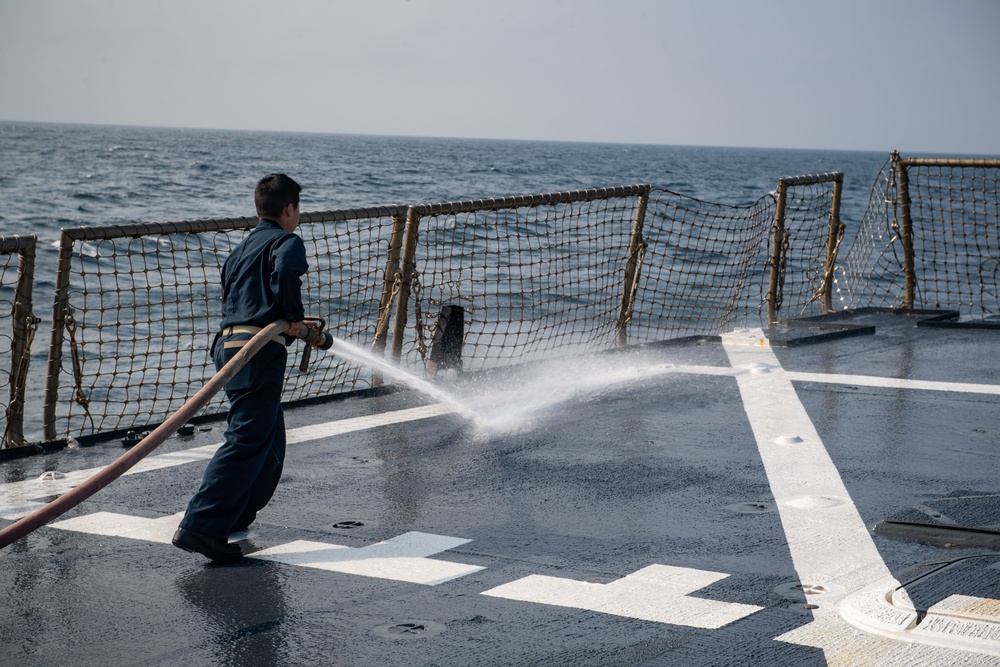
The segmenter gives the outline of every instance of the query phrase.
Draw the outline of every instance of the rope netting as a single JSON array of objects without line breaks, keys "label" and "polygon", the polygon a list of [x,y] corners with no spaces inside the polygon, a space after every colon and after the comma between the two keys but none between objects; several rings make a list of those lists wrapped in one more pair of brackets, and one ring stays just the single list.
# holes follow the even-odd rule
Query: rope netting
[{"label": "rope netting", "polygon": [[839,217],[843,173],[833,173],[784,178],[779,181],[778,198],[775,227],[779,238],[772,239],[782,245],[776,260],[773,251],[769,266],[776,271],[777,283],[773,296],[774,308],[781,319],[822,314],[832,309],[831,300],[827,298],[831,291],[834,259],[844,234],[844,226]]},{"label": "rope netting", "polygon": [[[380,207],[302,215],[298,232],[305,244],[309,266],[302,293],[306,314],[323,318],[327,330],[337,337],[361,346],[383,345],[389,324],[391,301],[397,280],[395,265],[405,221],[405,207]],[[290,366],[295,366],[286,377],[283,400],[290,401],[373,387],[377,382],[370,369],[345,360],[334,354],[312,353],[306,372],[298,370],[306,346],[296,342],[289,350]]]},{"label": "rope netting", "polygon": [[411,281],[411,305],[406,318],[415,323],[405,341],[398,345],[401,360],[409,367],[422,367],[442,305],[458,305],[465,309],[464,370],[477,370],[578,350],[607,349],[614,346],[617,320],[623,299],[624,271],[639,199],[648,191],[648,186],[639,185],[544,195],[461,202],[414,207],[408,233],[419,227],[419,242],[412,262],[416,275]]},{"label": "rope netting", "polygon": [[[475,371],[548,357],[697,335],[714,335],[734,328],[827,311],[831,269],[843,229],[839,219],[840,173],[782,179],[777,190],[744,207],[718,204],[640,185],[449,203],[303,213],[298,231],[305,244],[309,266],[303,294],[307,315],[323,318],[334,336],[400,360],[408,369],[423,370],[443,307],[463,307],[462,370]],[[61,243],[43,421],[46,438],[123,431],[160,423],[215,373],[208,349],[219,324],[220,268],[226,257],[257,222],[252,218],[65,229]],[[376,387],[384,378],[335,354],[315,354],[304,372],[299,369],[304,347],[291,346],[284,402]],[[221,393],[202,412],[215,415],[226,410]]]},{"label": "rope netting", "polygon": [[32,235],[0,237],[0,384],[0,404],[3,408],[4,422],[0,444],[0,448],[23,445],[23,431],[25,386],[28,376],[31,347],[39,321],[32,313],[32,286],[35,255],[36,237]]},{"label": "rope netting", "polygon": [[703,201],[665,190],[652,192],[646,215],[643,234],[647,245],[628,334],[629,342],[640,343],[692,335],[710,335],[751,323],[760,326],[767,282],[766,264],[769,235],[774,219],[774,198],[766,195],[750,206],[731,206]]},{"label": "rope netting", "polygon": [[[51,359],[46,400],[46,437],[53,437],[54,420],[61,420],[63,433],[80,435],[121,430],[157,423],[180,406],[216,372],[208,350],[220,323],[220,269],[226,257],[256,224],[256,218],[216,220],[63,230],[59,274],[65,290],[57,295],[54,309],[53,348],[61,350],[62,358]],[[324,318],[327,327],[341,337],[369,340],[374,336],[382,293],[384,252],[392,232],[392,208],[303,214],[298,233],[304,238],[310,271],[302,297],[308,314]],[[315,355],[305,373],[298,371],[303,346],[289,347],[289,371],[282,399],[289,401],[370,386],[369,372],[331,355]],[[220,393],[202,411],[208,414],[223,412],[226,398]]]},{"label": "rope netting", "polygon": [[868,306],[881,307],[897,307],[902,305],[905,290],[904,263],[897,204],[898,192],[892,157],[882,167],[873,184],[867,208],[849,250],[842,258],[835,271],[834,290],[834,308],[839,309],[855,308]]},{"label": "rope netting", "polygon": [[894,153],[883,167],[873,187],[869,205],[852,247],[837,271],[840,305],[844,307],[872,306],[947,309],[958,311],[963,318],[982,318],[1000,313],[998,273],[1000,266],[1000,201],[998,183],[1000,176],[1000,160],[916,158],[902,158]]}]

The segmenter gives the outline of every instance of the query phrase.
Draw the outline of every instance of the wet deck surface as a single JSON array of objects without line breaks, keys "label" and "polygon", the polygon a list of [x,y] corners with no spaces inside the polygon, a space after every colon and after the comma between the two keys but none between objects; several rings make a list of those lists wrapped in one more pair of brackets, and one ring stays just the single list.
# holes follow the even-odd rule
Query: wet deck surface
[{"label": "wet deck surface", "polygon": [[[275,497],[241,543],[248,558],[238,565],[217,567],[168,543],[223,426],[171,438],[139,467],[57,521],[0,552],[0,663],[14,665],[645,665],[990,665],[1000,663],[1000,554],[988,541],[1000,520],[998,331],[916,327],[917,318],[870,313],[843,322],[875,329],[808,345],[803,329],[762,332],[743,332],[718,342],[676,344],[560,364],[534,365],[506,375],[501,387],[481,376],[457,388],[483,418],[476,426],[409,392],[295,408],[286,412],[290,441],[283,480]],[[115,443],[0,463],[0,512],[5,524],[73,485],[123,452]],[[922,524],[984,531],[971,545],[947,537],[930,539]],[[901,537],[873,529],[891,519],[916,531]]]}]

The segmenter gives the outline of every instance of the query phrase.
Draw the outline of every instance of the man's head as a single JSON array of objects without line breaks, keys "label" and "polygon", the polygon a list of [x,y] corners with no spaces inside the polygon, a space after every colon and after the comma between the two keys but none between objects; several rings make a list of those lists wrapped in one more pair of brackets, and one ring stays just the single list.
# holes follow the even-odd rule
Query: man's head
[{"label": "man's head", "polygon": [[277,221],[286,231],[293,231],[298,225],[300,184],[284,174],[269,174],[260,180],[255,191],[255,204],[258,217]]}]

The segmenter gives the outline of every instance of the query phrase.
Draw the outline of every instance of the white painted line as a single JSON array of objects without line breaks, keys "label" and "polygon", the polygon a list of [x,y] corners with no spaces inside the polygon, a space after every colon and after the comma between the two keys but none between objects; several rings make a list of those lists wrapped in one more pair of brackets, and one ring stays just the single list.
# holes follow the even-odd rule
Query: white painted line
[{"label": "white painted line", "polygon": [[[157,543],[170,544],[174,532],[183,516],[183,512],[168,516],[152,519],[108,512],[98,512],[53,523],[48,527],[58,529],[91,534],[140,540]],[[234,542],[250,538],[259,534],[253,530],[230,534],[229,541]]]},{"label": "white painted line", "polygon": [[[782,522],[794,564],[803,584],[814,585],[835,582],[852,591],[890,574],[876,547],[816,429],[796,393],[788,373],[783,370],[760,330],[757,339],[765,343],[751,346],[735,344],[728,334],[723,336],[724,347],[734,368],[748,370],[736,377],[746,411]],[[801,439],[795,444],[781,444],[795,440],[790,435]],[[748,372],[765,368],[768,372]]]},{"label": "white painted line", "polygon": [[453,413],[452,409],[442,404],[432,404],[430,405],[377,414],[334,421],[288,430],[286,440],[289,444],[315,440],[327,437],[389,425],[418,420]]},{"label": "white painted line", "polygon": [[433,586],[484,569],[483,567],[431,559],[427,557],[467,543],[471,540],[416,532],[409,532],[398,537],[362,548],[353,548],[317,542],[297,541],[249,554],[254,558],[304,567],[384,579],[394,580]]},{"label": "white painted line", "polygon": [[[830,632],[838,617],[830,613],[846,592],[856,591],[877,582],[886,587],[898,584],[885,564],[840,475],[796,393],[789,374],[784,371],[760,330],[723,336],[723,345],[733,367],[747,371],[736,376],[743,402],[781,519],[791,557],[800,581],[805,586],[826,586],[832,591],[814,612],[816,621],[777,638],[786,641],[824,648],[828,660],[835,660],[843,648],[829,647],[823,635]],[[791,435],[802,439],[795,444],[780,444]]]},{"label": "white painted line", "polygon": [[[286,443],[301,443],[342,434],[443,415],[452,411],[441,403],[367,416],[344,419],[290,430],[286,434]],[[63,478],[40,481],[36,478],[0,484],[0,518],[11,518],[8,514],[18,512],[31,501],[52,496],[62,495],[104,469],[102,466],[65,473]],[[196,447],[186,450],[150,456],[142,460],[124,474],[129,475],[168,468],[193,462],[209,460],[221,445],[221,443]]]},{"label": "white painted line", "polygon": [[1000,385],[918,380],[873,376],[818,373],[787,371],[787,375],[791,380],[807,382],[826,383],[900,389],[919,390],[1000,395]]},{"label": "white painted line", "polygon": [[173,535],[184,513],[152,519],[106,512],[98,512],[49,524],[52,528],[105,536],[126,538],[166,544],[170,544]]},{"label": "white painted line", "polygon": [[11,482],[0,485],[0,515],[4,515],[21,507],[28,505],[30,501],[51,497],[59,496],[75,487],[104,468],[94,468],[64,473],[63,478],[40,480],[36,478],[15,482]]},{"label": "white painted line", "polygon": [[128,475],[171,467],[188,463],[210,460],[221,444],[213,444],[170,453],[162,454],[148,457],[142,460],[123,474]]},{"label": "white painted line", "polygon": [[[432,559],[428,557],[467,543],[472,540],[417,532],[409,532],[395,538],[361,548],[351,548],[340,545],[299,540],[248,554],[246,556],[285,564],[350,574],[433,586],[484,569],[483,567]],[[164,544],[170,544],[174,532],[183,516],[183,512],[154,519],[104,512],[97,512],[49,524],[51,528],[104,536],[132,539]],[[231,541],[248,537],[252,533],[231,536]]]},{"label": "white painted line", "polygon": [[590,583],[539,575],[532,575],[484,592],[488,596],[592,611],[641,620],[714,630],[763,609],[757,606],[690,597],[688,594],[729,576],[725,574],[664,565],[654,564],[609,584]]},{"label": "white painted line", "polygon": [[5,507],[0,512],[0,519],[15,521],[26,516],[43,507],[46,503],[31,501],[26,501],[20,505],[13,504]]}]

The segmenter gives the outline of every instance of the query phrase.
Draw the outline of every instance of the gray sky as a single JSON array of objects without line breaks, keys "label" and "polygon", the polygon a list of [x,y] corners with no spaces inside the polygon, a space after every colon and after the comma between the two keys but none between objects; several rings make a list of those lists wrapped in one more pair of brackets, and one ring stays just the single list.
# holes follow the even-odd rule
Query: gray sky
[{"label": "gray sky", "polygon": [[821,148],[1000,155],[1000,1],[989,0],[389,0],[0,0],[0,120],[12,120],[348,133],[765,147]]}]

